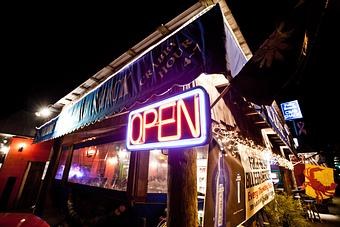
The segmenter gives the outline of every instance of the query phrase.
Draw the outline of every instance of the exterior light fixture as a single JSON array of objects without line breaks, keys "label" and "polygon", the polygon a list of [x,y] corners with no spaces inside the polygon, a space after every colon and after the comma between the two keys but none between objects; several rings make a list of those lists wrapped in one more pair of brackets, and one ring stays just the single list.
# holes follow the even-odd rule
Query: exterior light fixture
[{"label": "exterior light fixture", "polygon": [[47,107],[43,107],[43,108],[39,110],[39,111],[35,113],[36,116],[41,117],[47,117],[51,115],[51,112],[49,108]]},{"label": "exterior light fixture", "polygon": [[8,154],[10,147],[8,146],[3,146],[5,145],[1,146],[0,144],[0,152],[4,154],[4,155]]},{"label": "exterior light fixture", "polygon": [[60,111],[52,106],[54,105],[49,105],[46,107],[42,107],[39,111],[35,112],[35,115],[38,117],[46,118],[50,116],[51,116],[52,113],[55,113]]},{"label": "exterior light fixture", "polygon": [[88,148],[86,152],[86,156],[89,158],[93,157],[96,153],[96,147],[92,147]]},{"label": "exterior light fixture", "polygon": [[20,143],[18,146],[18,152],[22,152],[26,146],[26,144],[24,143]]}]

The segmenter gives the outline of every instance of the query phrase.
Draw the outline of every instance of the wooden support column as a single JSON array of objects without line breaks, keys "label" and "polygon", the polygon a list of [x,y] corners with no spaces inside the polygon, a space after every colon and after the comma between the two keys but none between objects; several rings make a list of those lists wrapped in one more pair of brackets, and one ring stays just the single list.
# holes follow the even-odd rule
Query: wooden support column
[{"label": "wooden support column", "polygon": [[293,170],[289,170],[289,174],[291,179],[292,184],[292,188],[295,189],[297,188],[297,184],[294,172],[294,168]]},{"label": "wooden support column", "polygon": [[63,138],[64,137],[62,137],[54,139],[54,143],[52,148],[51,151],[49,161],[49,165],[40,189],[38,193],[36,204],[36,205],[33,211],[34,214],[41,217],[46,210],[46,204],[50,202],[48,197],[50,196],[50,190],[52,182],[53,178],[54,180],[54,175],[56,171],[57,166],[58,158],[60,154]]},{"label": "wooden support column", "polygon": [[292,186],[291,175],[289,170],[283,167],[280,167],[280,169],[283,173],[283,183],[284,191],[289,195],[291,194]]},{"label": "wooden support column", "polygon": [[179,149],[175,150],[169,150],[168,157],[168,185],[167,218],[167,227],[194,227],[198,225],[198,218],[197,189],[197,167],[196,163],[197,155],[194,149]]}]

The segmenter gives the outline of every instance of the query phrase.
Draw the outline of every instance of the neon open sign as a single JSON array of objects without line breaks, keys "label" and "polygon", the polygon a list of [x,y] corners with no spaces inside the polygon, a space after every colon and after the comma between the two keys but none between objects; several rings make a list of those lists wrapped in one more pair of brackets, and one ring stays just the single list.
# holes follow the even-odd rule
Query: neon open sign
[{"label": "neon open sign", "polygon": [[130,150],[142,150],[160,148],[175,148],[195,146],[206,144],[208,140],[210,129],[210,112],[208,95],[202,87],[195,87],[195,89],[189,90],[183,93],[130,112],[128,117],[127,142],[127,148]]}]

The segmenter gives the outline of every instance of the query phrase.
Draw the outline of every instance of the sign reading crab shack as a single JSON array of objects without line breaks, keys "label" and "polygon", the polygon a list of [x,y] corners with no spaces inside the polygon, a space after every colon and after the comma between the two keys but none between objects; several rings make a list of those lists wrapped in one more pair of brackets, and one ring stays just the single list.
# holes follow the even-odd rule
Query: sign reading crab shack
[{"label": "sign reading crab shack", "polygon": [[129,150],[143,150],[159,148],[176,148],[197,146],[207,144],[210,130],[210,114],[209,101],[207,93],[202,87],[195,87],[195,88],[166,99],[132,111],[129,113],[127,135],[126,143]]}]

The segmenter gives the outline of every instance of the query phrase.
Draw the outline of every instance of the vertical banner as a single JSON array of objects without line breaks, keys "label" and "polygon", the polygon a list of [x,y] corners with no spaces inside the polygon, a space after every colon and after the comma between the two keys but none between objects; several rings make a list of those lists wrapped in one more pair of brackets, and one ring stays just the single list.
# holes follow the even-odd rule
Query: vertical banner
[{"label": "vertical banner", "polygon": [[216,144],[211,145],[208,160],[208,166],[207,185],[205,211],[204,226],[223,227],[231,227],[239,225],[248,219],[274,198],[274,189],[270,175],[270,163],[265,157],[264,152],[242,144],[238,144],[232,148],[225,146],[221,151],[220,146]]},{"label": "vertical banner", "polygon": [[212,226],[216,227],[229,226],[236,226],[246,220],[245,205],[245,175],[239,154],[228,151],[223,155],[220,149],[220,147],[216,144],[211,145],[208,160],[208,167],[206,199],[205,210],[204,226]]},{"label": "vertical banner", "polygon": [[246,218],[248,219],[257,212],[274,198],[274,189],[272,181],[270,175],[271,172],[269,160],[265,158],[264,152],[238,143],[238,150],[242,158],[242,164],[244,168],[245,172],[246,180],[245,188],[246,196]]}]

